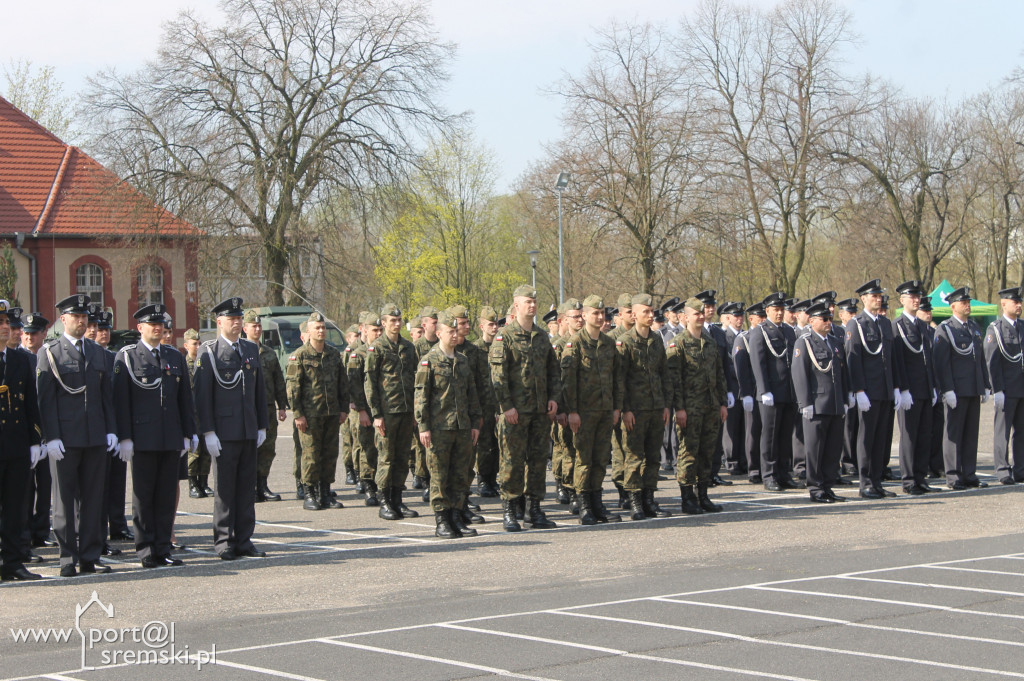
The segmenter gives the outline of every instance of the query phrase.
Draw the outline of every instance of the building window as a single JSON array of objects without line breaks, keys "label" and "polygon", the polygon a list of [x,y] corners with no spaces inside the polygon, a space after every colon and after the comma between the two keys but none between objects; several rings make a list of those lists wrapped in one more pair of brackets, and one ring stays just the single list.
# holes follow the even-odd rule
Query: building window
[{"label": "building window", "polygon": [[76,293],[88,295],[92,303],[98,303],[101,309],[105,306],[104,295],[104,275],[103,270],[99,265],[91,263],[87,263],[78,267],[76,273]]},{"label": "building window", "polygon": [[137,276],[138,304],[140,308],[152,304],[164,304],[164,276],[163,269],[157,264],[145,264],[138,269]]}]

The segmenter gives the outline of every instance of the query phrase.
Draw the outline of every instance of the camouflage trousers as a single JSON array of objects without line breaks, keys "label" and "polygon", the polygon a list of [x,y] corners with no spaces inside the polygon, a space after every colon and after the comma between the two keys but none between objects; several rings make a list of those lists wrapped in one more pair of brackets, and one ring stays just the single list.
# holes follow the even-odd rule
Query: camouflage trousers
[{"label": "camouflage trousers", "polygon": [[418,434],[415,428],[413,428],[413,434],[412,447],[409,453],[410,463],[409,465],[412,470],[413,475],[425,478],[429,477],[429,472],[426,455],[426,450],[418,439]]},{"label": "camouflage trousers", "polygon": [[656,490],[657,485],[664,431],[665,427],[662,409],[633,412],[635,417],[635,423],[631,431],[623,431],[623,488],[628,491],[641,491],[647,489]]},{"label": "camouflage trousers", "polygon": [[379,489],[396,488],[404,489],[409,472],[409,444],[415,428],[415,419],[411,412],[401,414],[387,414],[383,417],[386,436],[382,436],[376,432],[377,458],[376,482]]},{"label": "camouflage trousers", "polygon": [[719,408],[714,405],[697,407],[691,406],[686,409],[687,423],[685,428],[676,425],[679,444],[676,465],[676,478],[679,484],[688,486],[701,484],[708,485],[712,474],[712,462],[718,445],[720,429],[722,425]]},{"label": "camouflage trousers", "polygon": [[562,481],[566,487],[574,487],[574,471],[576,452],[573,433],[569,427],[555,423],[552,427],[552,439],[554,443],[552,457],[552,473],[555,478]]},{"label": "camouflage trousers", "polygon": [[188,459],[187,468],[187,472],[190,477],[203,476],[210,476],[212,460],[206,448],[203,436],[199,436],[199,447],[189,451],[187,455]]},{"label": "camouflage trousers", "polygon": [[293,434],[294,460],[293,473],[296,480],[301,482],[302,478],[302,448],[299,430],[293,425]]},{"label": "camouflage trousers", "polygon": [[471,478],[469,474],[473,458],[473,448],[470,429],[464,430],[431,430],[432,439],[431,447],[425,450],[430,478],[429,488],[431,509],[436,513],[452,508],[460,509],[468,496]]},{"label": "camouflage trousers", "polygon": [[498,435],[500,447],[499,485],[502,499],[509,500],[526,494],[532,498],[540,500],[544,498],[546,490],[546,468],[551,420],[544,413],[526,414],[519,412],[518,423],[514,425],[507,423],[503,415],[498,418]]},{"label": "camouflage trousers", "polygon": [[479,437],[476,446],[476,470],[482,480],[496,480],[499,466],[499,450],[496,429],[496,420],[494,414],[485,414]]},{"label": "camouflage trousers", "polygon": [[[611,459],[612,413],[608,411],[586,411],[580,413],[580,428],[573,436],[575,458],[572,485],[578,493],[597,491],[602,489],[607,467]],[[572,430],[565,428],[570,434]]]},{"label": "camouflage trousers", "polygon": [[329,484],[334,482],[339,452],[339,423],[337,414],[324,416],[306,416],[307,426],[306,432],[299,434],[302,450],[302,482],[307,485],[311,485],[323,482]]},{"label": "camouflage trousers", "polygon": [[342,458],[343,464],[346,470],[351,469],[355,471],[359,470],[358,456],[356,450],[355,439],[353,433],[353,423],[357,429],[358,415],[353,409],[341,428]]},{"label": "camouflage trousers", "polygon": [[268,408],[268,423],[266,431],[266,439],[262,445],[257,449],[257,477],[269,477],[271,467],[276,454],[276,442],[278,430],[277,412],[275,408]]},{"label": "camouflage trousers", "polygon": [[357,432],[354,440],[358,465],[357,471],[360,479],[364,481],[375,481],[378,463],[378,453],[374,427],[370,426],[363,427],[356,422],[355,428]]},{"label": "camouflage trousers", "polygon": [[615,425],[612,430],[610,441],[611,451],[611,475],[613,482],[620,486],[622,485],[624,477],[624,456],[621,420],[619,424]]}]

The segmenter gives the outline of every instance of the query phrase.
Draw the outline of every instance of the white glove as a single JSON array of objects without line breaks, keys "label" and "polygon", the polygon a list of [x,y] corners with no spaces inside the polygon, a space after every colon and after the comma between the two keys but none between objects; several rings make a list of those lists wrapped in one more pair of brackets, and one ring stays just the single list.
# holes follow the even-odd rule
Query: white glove
[{"label": "white glove", "polygon": [[736,402],[735,395],[731,392],[727,392],[727,408],[732,409]]},{"label": "white glove", "polygon": [[743,410],[748,413],[753,413],[754,401],[752,396],[746,396],[742,398]]},{"label": "white glove", "polygon": [[199,446],[199,442],[198,435],[193,435],[191,439],[191,445],[190,449],[193,451],[197,450]]},{"label": "white glove", "polygon": [[38,445],[30,445],[30,467],[33,468],[45,457],[45,453],[41,450],[43,449]]},{"label": "white glove", "polygon": [[847,394],[847,402],[846,404],[847,410],[851,409],[855,407],[857,403],[854,394],[851,392]]},{"label": "white glove", "polygon": [[116,453],[116,449],[118,444],[118,440],[116,435],[112,433],[108,433],[106,436],[106,447],[108,452]]},{"label": "white glove", "polygon": [[999,410],[1003,410],[1005,403],[1005,395],[1003,391],[998,391],[993,394],[993,403],[995,408]]},{"label": "white glove", "polygon": [[898,405],[900,405],[901,401],[901,394],[899,389],[898,388],[894,388],[894,402]]},{"label": "white glove", "polygon": [[256,447],[260,447],[266,441],[267,437],[266,433],[266,429],[261,429],[257,431]]},{"label": "white glove", "polygon": [[856,393],[856,400],[857,406],[859,411],[864,412],[869,411],[871,407],[870,401],[868,397],[864,391],[860,391]]},{"label": "white glove", "polygon": [[809,419],[813,418],[814,414],[814,409],[813,405],[811,405],[801,409],[801,413],[804,419]]},{"label": "white glove", "polygon": [[183,457],[186,455],[189,450],[192,440],[186,436],[183,440],[183,448],[181,451],[180,456]]},{"label": "white glove", "polygon": [[989,398],[991,395],[991,391],[987,389],[986,389],[982,395],[981,396],[981,403],[986,403]]},{"label": "white glove", "polygon": [[64,458],[65,448],[61,439],[56,439],[47,442],[47,456],[58,462]]},{"label": "white glove", "polygon": [[948,391],[943,394],[943,400],[947,407],[951,409],[955,409],[957,405],[957,399],[956,395],[954,391]]},{"label": "white glove", "polygon": [[938,395],[937,390],[933,388],[932,407],[934,407],[937,403],[938,399]]},{"label": "white glove", "polygon": [[119,458],[126,463],[130,462],[134,452],[134,447],[133,440],[129,439],[120,441]]},{"label": "white glove", "polygon": [[770,407],[774,406],[774,395],[770,392],[766,392],[761,396],[761,400],[764,405]]},{"label": "white glove", "polygon": [[909,410],[913,405],[913,400],[912,396],[909,391],[905,390],[900,392],[900,408],[905,411]]},{"label": "white glove", "polygon": [[219,456],[221,449],[221,444],[214,430],[204,434],[204,440],[208,451],[211,457],[215,458]]}]

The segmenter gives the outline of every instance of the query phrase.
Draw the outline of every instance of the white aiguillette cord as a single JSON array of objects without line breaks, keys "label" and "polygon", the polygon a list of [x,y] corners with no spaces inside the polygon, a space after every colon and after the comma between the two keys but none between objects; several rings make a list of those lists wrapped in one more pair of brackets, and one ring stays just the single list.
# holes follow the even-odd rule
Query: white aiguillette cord
[{"label": "white aiguillette cord", "polygon": [[[968,349],[963,349],[959,348],[952,334],[950,321],[948,320],[940,324],[944,328],[952,349],[958,354],[962,356],[972,356],[975,354],[974,339],[972,334],[971,342]],[[964,325],[970,334],[970,328],[965,323]]]},{"label": "white aiguillette cord", "polygon": [[[819,364],[815,355],[810,345],[810,334],[804,334],[801,338],[803,339],[809,357],[816,370],[823,374],[830,373],[834,362],[834,358],[831,358],[827,366],[823,367]],[[825,345],[828,345],[827,340]]]},{"label": "white aiguillette cord", "polygon": [[[222,388],[229,390],[234,389],[243,378],[243,373],[242,368],[236,371],[232,379],[228,380],[222,379],[220,375],[212,348],[213,345],[217,343],[217,339],[207,342],[202,345],[210,358],[213,375]],[[244,382],[243,384],[243,392],[244,390]]]}]

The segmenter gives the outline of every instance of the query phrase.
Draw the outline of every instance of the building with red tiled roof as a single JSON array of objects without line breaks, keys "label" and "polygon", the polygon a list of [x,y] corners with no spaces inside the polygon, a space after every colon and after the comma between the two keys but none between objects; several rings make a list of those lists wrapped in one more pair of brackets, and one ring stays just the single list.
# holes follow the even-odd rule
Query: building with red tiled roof
[{"label": "building with red tiled roof", "polygon": [[162,301],[173,318],[177,339],[190,327],[198,327],[197,294],[197,229],[156,204],[79,149],[65,143],[0,96],[0,243],[8,242],[16,249],[17,291],[0,291],[0,297],[11,299],[17,296],[26,311],[37,311],[53,319],[55,302],[74,293],[84,293],[114,312],[114,328],[135,328],[132,314],[142,305]]}]

